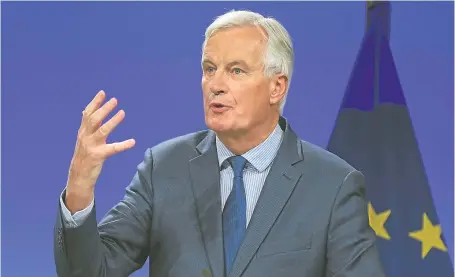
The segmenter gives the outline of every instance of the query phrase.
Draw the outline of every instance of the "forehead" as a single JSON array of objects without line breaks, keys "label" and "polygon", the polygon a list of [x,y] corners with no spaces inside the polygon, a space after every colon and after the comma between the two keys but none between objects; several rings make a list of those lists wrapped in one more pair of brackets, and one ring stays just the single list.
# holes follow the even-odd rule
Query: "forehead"
[{"label": "forehead", "polygon": [[266,38],[263,33],[258,27],[252,26],[248,26],[244,27],[235,27],[221,30],[216,33],[208,40],[203,53],[204,58],[206,58],[214,62],[228,62],[232,60],[243,60],[250,63],[256,63],[262,61],[262,55],[264,52],[266,44]]}]

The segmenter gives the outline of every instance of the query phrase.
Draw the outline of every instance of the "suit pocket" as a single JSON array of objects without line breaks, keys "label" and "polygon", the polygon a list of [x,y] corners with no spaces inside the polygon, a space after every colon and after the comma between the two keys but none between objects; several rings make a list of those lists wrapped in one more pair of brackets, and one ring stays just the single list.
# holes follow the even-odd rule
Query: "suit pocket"
[{"label": "suit pocket", "polygon": [[313,235],[311,234],[302,239],[295,238],[280,238],[275,240],[273,239],[266,239],[259,249],[256,255],[258,258],[263,257],[288,254],[302,252],[306,252],[311,250],[312,245]]}]

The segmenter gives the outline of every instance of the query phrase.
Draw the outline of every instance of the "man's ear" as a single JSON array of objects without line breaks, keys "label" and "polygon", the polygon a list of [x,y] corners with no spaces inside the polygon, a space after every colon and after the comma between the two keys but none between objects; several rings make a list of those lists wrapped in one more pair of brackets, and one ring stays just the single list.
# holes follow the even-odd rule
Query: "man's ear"
[{"label": "man's ear", "polygon": [[275,75],[272,79],[270,85],[270,104],[276,104],[280,102],[283,98],[285,96],[288,85],[288,78],[283,74],[282,73]]}]

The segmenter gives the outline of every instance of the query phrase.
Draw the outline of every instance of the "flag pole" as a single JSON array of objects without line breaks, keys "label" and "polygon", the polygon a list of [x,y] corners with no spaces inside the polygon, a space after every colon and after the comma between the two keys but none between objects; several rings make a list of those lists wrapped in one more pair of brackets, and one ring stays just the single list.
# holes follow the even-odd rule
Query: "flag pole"
[{"label": "flag pole", "polygon": [[376,44],[374,56],[374,89],[373,87],[374,95],[374,106],[376,107],[379,102],[379,79],[381,52],[381,47],[380,46],[384,38],[388,41],[390,37],[390,5],[389,1],[377,1],[367,0],[366,3],[366,32],[370,29],[372,24],[375,24],[374,28],[375,36],[375,44]]},{"label": "flag pole", "polygon": [[378,18],[381,22],[382,27],[384,29],[387,39],[390,39],[390,32],[391,10],[389,1],[382,1],[366,0],[366,32],[370,27],[375,16],[380,18]]}]

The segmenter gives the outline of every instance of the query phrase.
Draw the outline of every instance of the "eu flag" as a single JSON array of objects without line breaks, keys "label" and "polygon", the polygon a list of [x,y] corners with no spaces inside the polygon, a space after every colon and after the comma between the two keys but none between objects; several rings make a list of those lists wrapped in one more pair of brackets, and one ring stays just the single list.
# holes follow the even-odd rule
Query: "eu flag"
[{"label": "eu flag", "polygon": [[368,27],[354,66],[328,146],[328,150],[336,154],[364,173],[366,180],[366,194],[369,202],[368,207],[370,226],[376,231],[378,246],[387,277],[426,277],[431,276],[444,277],[455,276],[436,212],[410,117],[389,44],[389,22],[390,2],[368,3]]}]

